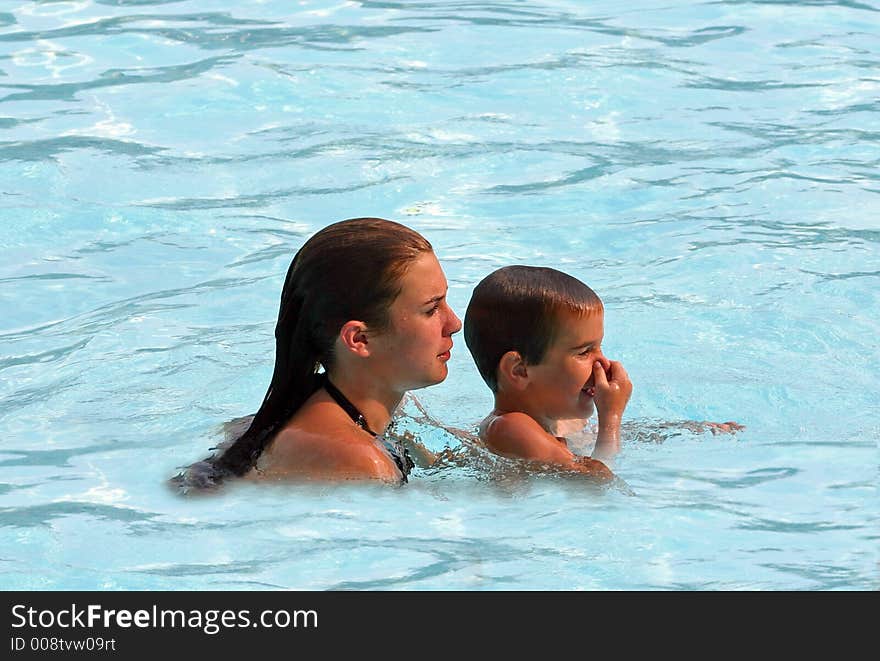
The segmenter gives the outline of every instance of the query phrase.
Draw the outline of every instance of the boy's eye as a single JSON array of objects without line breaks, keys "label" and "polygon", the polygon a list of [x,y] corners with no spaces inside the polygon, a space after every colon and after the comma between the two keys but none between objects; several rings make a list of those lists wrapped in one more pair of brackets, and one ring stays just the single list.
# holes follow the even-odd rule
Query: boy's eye
[{"label": "boy's eye", "polygon": [[438,312],[440,306],[439,302],[436,304],[429,310],[425,313],[429,316],[432,316]]}]

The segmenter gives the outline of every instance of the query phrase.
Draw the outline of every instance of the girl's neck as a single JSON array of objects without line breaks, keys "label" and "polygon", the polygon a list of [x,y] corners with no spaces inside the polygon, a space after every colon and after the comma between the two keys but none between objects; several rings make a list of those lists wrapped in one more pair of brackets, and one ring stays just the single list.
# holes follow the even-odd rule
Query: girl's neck
[{"label": "girl's neck", "polygon": [[359,412],[364,416],[370,429],[381,435],[389,423],[393,412],[400,402],[404,393],[398,393],[373,379],[362,377],[339,370],[330,370],[327,375],[330,381]]}]

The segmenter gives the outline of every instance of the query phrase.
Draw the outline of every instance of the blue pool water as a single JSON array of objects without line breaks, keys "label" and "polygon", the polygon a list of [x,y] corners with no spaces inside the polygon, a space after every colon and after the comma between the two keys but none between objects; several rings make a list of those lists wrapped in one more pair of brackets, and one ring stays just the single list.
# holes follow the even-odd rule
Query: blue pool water
[{"label": "blue pool water", "polygon": [[[6,589],[538,589],[878,589],[878,522],[880,203],[880,4],[868,1],[762,1],[662,2],[490,1],[17,1],[0,5],[0,587]],[[450,303],[462,315],[474,284],[494,268],[513,263],[556,266],[590,283],[606,302],[606,353],[626,364],[636,388],[626,415],[633,425],[615,469],[631,488],[597,491],[575,481],[458,469],[418,472],[407,487],[239,485],[216,497],[181,498],[163,482],[218,441],[216,425],[257,409],[271,373],[275,314],[285,267],[307,236],[332,221],[363,214],[394,218],[415,227],[433,243],[450,280]],[[427,410],[446,424],[469,428],[490,408],[491,400],[459,338],[446,383],[417,393]],[[748,428],[735,437],[661,431],[662,444],[647,440],[662,422],[734,419]],[[452,438],[424,426],[424,441],[439,446]]]}]

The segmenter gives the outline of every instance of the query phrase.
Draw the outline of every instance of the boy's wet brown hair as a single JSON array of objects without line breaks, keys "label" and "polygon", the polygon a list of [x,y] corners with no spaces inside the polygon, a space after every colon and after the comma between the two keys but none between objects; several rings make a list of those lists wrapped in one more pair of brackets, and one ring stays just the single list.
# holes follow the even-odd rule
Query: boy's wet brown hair
[{"label": "boy's wet brown hair", "polygon": [[484,278],[474,289],[464,320],[464,335],[466,344],[484,380],[493,392],[497,392],[497,367],[503,355],[509,351],[517,351],[528,365],[539,364],[559,332],[562,312],[584,315],[603,308],[602,301],[592,289],[576,278],[552,268],[515,265],[499,269]]}]

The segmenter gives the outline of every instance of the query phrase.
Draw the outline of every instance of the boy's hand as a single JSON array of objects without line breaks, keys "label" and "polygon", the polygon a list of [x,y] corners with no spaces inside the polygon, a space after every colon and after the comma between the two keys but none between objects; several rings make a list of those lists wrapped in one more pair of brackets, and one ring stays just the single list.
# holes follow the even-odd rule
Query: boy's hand
[{"label": "boy's hand", "polygon": [[594,397],[600,425],[609,418],[615,418],[618,423],[629,400],[633,387],[626,371],[620,362],[614,361],[608,361],[607,374],[605,366],[597,360],[593,365],[593,372],[595,384],[595,393]]},{"label": "boy's hand", "polygon": [[576,458],[571,467],[578,472],[588,475],[600,483],[608,483],[613,481],[615,477],[614,473],[601,461],[588,457],[582,456]]},{"label": "boy's hand", "polygon": [[679,423],[668,423],[699,434],[710,432],[714,435],[721,433],[725,433],[733,435],[737,432],[745,429],[745,426],[732,421],[721,423],[709,421],[686,421]]},{"label": "boy's hand", "polygon": [[732,421],[721,423],[707,421],[703,423],[713,435],[717,435],[719,433],[723,433],[734,434],[738,431],[744,430],[745,426]]}]

